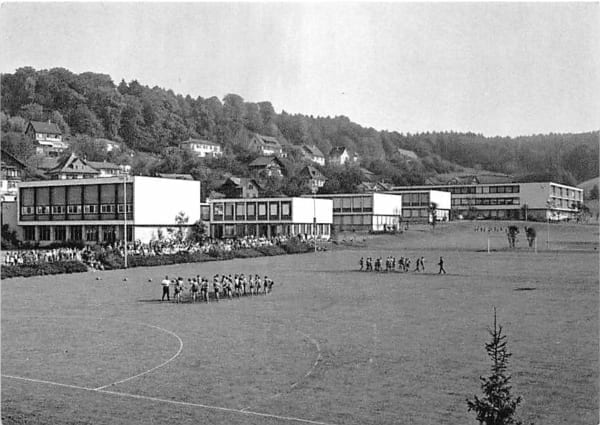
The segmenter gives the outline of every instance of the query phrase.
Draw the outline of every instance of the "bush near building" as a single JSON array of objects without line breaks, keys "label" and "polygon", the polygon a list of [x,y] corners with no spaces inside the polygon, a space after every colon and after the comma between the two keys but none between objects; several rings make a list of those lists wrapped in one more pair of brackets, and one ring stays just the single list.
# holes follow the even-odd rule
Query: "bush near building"
[{"label": "bush near building", "polygon": [[63,262],[55,262],[41,263],[33,265],[27,265],[5,266],[2,267],[2,278],[5,279],[15,277],[28,277],[32,276],[53,274],[76,273],[88,271],[88,267],[80,261],[65,261]]}]

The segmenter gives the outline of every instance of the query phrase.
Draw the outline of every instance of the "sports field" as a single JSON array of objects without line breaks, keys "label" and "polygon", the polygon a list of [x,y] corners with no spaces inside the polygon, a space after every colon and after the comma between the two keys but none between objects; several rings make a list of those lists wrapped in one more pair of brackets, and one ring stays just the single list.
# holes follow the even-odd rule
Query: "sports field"
[{"label": "sports field", "polygon": [[[465,398],[481,393],[478,376],[489,373],[489,363],[483,348],[495,306],[513,355],[509,368],[513,376],[513,392],[525,397],[519,412],[522,420],[539,424],[598,424],[598,276],[598,230],[597,226],[551,225],[551,245],[546,249],[546,225],[538,223],[538,253],[524,247],[523,235],[517,249],[510,252],[502,232],[473,232],[475,226],[500,226],[506,223],[450,223],[431,231],[415,227],[402,236],[368,237],[364,248],[338,249],[327,252],[72,275],[7,280],[2,282],[2,423],[7,424],[307,424],[475,424],[473,414],[466,411]],[[160,283],[162,277],[242,273],[268,274],[276,283],[271,295],[208,304],[162,303]],[[358,273],[359,256],[425,256],[426,273]],[[443,254],[448,275],[438,275],[436,263]],[[491,253],[486,252],[489,234]]]}]

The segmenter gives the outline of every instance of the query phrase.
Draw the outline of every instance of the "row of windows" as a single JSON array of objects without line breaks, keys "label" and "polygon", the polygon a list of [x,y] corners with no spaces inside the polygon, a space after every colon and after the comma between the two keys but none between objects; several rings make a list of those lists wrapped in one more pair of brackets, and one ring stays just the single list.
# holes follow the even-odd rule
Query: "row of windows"
[{"label": "row of windows", "polygon": [[520,205],[520,198],[463,198],[453,198],[450,203],[454,206],[459,206],[457,205],[466,206],[492,205]]},{"label": "row of windows", "polygon": [[552,184],[551,188],[551,192],[552,196],[565,197],[569,197],[575,199],[582,199],[582,191],[578,191],[571,189],[554,186]]},{"label": "row of windows", "polygon": [[453,194],[475,194],[498,193],[519,193],[520,189],[519,185],[508,185],[504,186],[467,186],[445,187],[435,188],[444,191],[448,191]]},{"label": "row of windows", "polygon": [[[67,226],[37,226],[38,230],[38,240],[43,241],[67,241]],[[98,242],[100,234],[98,226],[87,226],[84,234],[82,226],[69,226],[70,235],[68,240]],[[117,236],[117,226],[102,226],[102,240],[110,242],[115,241]],[[32,241],[36,241],[36,226],[25,226],[23,229],[25,240]],[[133,228],[127,227],[128,240],[133,240]],[[122,225],[119,230],[120,234],[124,234]]]},{"label": "row of windows", "polygon": [[363,212],[372,212],[372,207],[367,207],[359,208],[361,207],[355,208],[337,208],[333,207],[333,213],[348,212],[360,213]]},{"label": "row of windows", "polygon": [[235,203],[231,202],[225,203],[213,203],[213,220],[244,220],[267,219],[267,211],[269,219],[291,219],[291,202],[239,202]]},{"label": "row of windows", "polygon": [[[58,215],[67,213],[68,214],[81,214],[82,210],[84,214],[97,214],[99,210],[102,213],[115,213],[115,204],[104,204],[100,205],[94,204],[87,204],[85,205],[68,205],[65,207],[64,205],[46,206],[39,206],[35,207],[31,206],[22,207],[21,210],[22,215],[46,215],[53,214]],[[124,213],[125,209],[124,204],[118,204],[117,209],[118,213]],[[127,204],[127,213],[133,213],[133,204]]]}]

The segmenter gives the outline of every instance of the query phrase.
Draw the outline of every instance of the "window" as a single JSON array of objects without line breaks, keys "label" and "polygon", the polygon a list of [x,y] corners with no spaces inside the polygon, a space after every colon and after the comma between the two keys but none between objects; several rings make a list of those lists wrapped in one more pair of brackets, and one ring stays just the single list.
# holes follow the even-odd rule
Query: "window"
[{"label": "window", "polygon": [[271,202],[270,204],[269,202],[269,214],[270,218],[279,219],[279,203],[275,202]]},{"label": "window", "polygon": [[50,213],[50,207],[48,206],[38,206],[36,209],[36,213],[39,215],[46,215]]},{"label": "window", "polygon": [[83,239],[82,228],[81,226],[71,226],[70,231],[70,239],[76,241],[80,241]]},{"label": "window", "polygon": [[54,239],[57,241],[65,241],[66,239],[66,227],[64,226],[56,226],[54,229]]},{"label": "window", "polygon": [[493,187],[489,187],[489,193],[498,193],[498,188],[496,187],[491,186]]},{"label": "window", "polygon": [[114,213],[114,204],[102,204],[101,207],[101,213]]},{"label": "window", "polygon": [[98,205],[88,204],[86,205],[84,205],[84,213],[87,214],[97,214],[98,212]]},{"label": "window", "polygon": [[242,221],[245,217],[245,204],[243,203],[236,203],[236,219],[241,219]]},{"label": "window", "polygon": [[8,189],[12,189],[17,187],[17,182],[15,181],[9,180],[7,183],[7,185]]},{"label": "window", "polygon": [[291,203],[289,202],[282,202],[281,205],[281,213],[282,219],[287,219],[291,218]]},{"label": "window", "polygon": [[28,241],[32,241],[35,240],[35,227],[33,226],[25,226],[23,229],[24,240]]},{"label": "window", "polygon": [[225,203],[225,220],[233,220],[234,214],[234,203]]},{"label": "window", "polygon": [[505,193],[505,188],[504,186],[501,186],[497,187],[497,193]]},{"label": "window", "polygon": [[247,211],[247,218],[250,219],[254,219],[256,216],[256,203],[252,202],[251,203],[247,203],[247,207],[246,205]]},{"label": "window", "polygon": [[50,227],[48,226],[39,226],[39,240],[44,241],[50,241]]},{"label": "window", "polygon": [[98,227],[96,226],[87,226],[86,229],[85,235],[86,237],[86,241],[98,241]]},{"label": "window", "polygon": [[34,213],[34,207],[30,206],[26,207],[22,207],[22,215],[33,215]]},{"label": "window", "polygon": [[214,204],[213,205],[213,218],[216,220],[223,220],[224,204],[222,203],[216,203]]},{"label": "window", "polygon": [[258,203],[258,215],[259,219],[266,219],[267,217],[267,205],[265,202],[262,202]]},{"label": "window", "polygon": [[[118,204],[118,213],[124,213],[124,208],[125,210],[124,204]],[[127,213],[132,213],[133,211],[133,205],[131,204],[127,204]]]},{"label": "window", "polygon": [[210,206],[206,205],[201,205],[201,220],[204,221],[210,221]]},{"label": "window", "polygon": [[67,213],[70,214],[80,214],[81,212],[81,205],[68,205],[67,208]]}]

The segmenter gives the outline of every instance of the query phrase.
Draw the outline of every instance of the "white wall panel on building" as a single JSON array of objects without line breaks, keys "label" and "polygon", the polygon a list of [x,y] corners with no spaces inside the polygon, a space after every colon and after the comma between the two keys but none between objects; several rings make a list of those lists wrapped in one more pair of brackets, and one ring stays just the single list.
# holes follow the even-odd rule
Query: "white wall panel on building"
[{"label": "white wall panel on building", "polygon": [[333,210],[333,204],[332,200],[328,199],[298,198],[292,198],[292,218],[294,223],[312,223],[316,213],[316,217],[317,223],[328,224],[332,224]]}]

